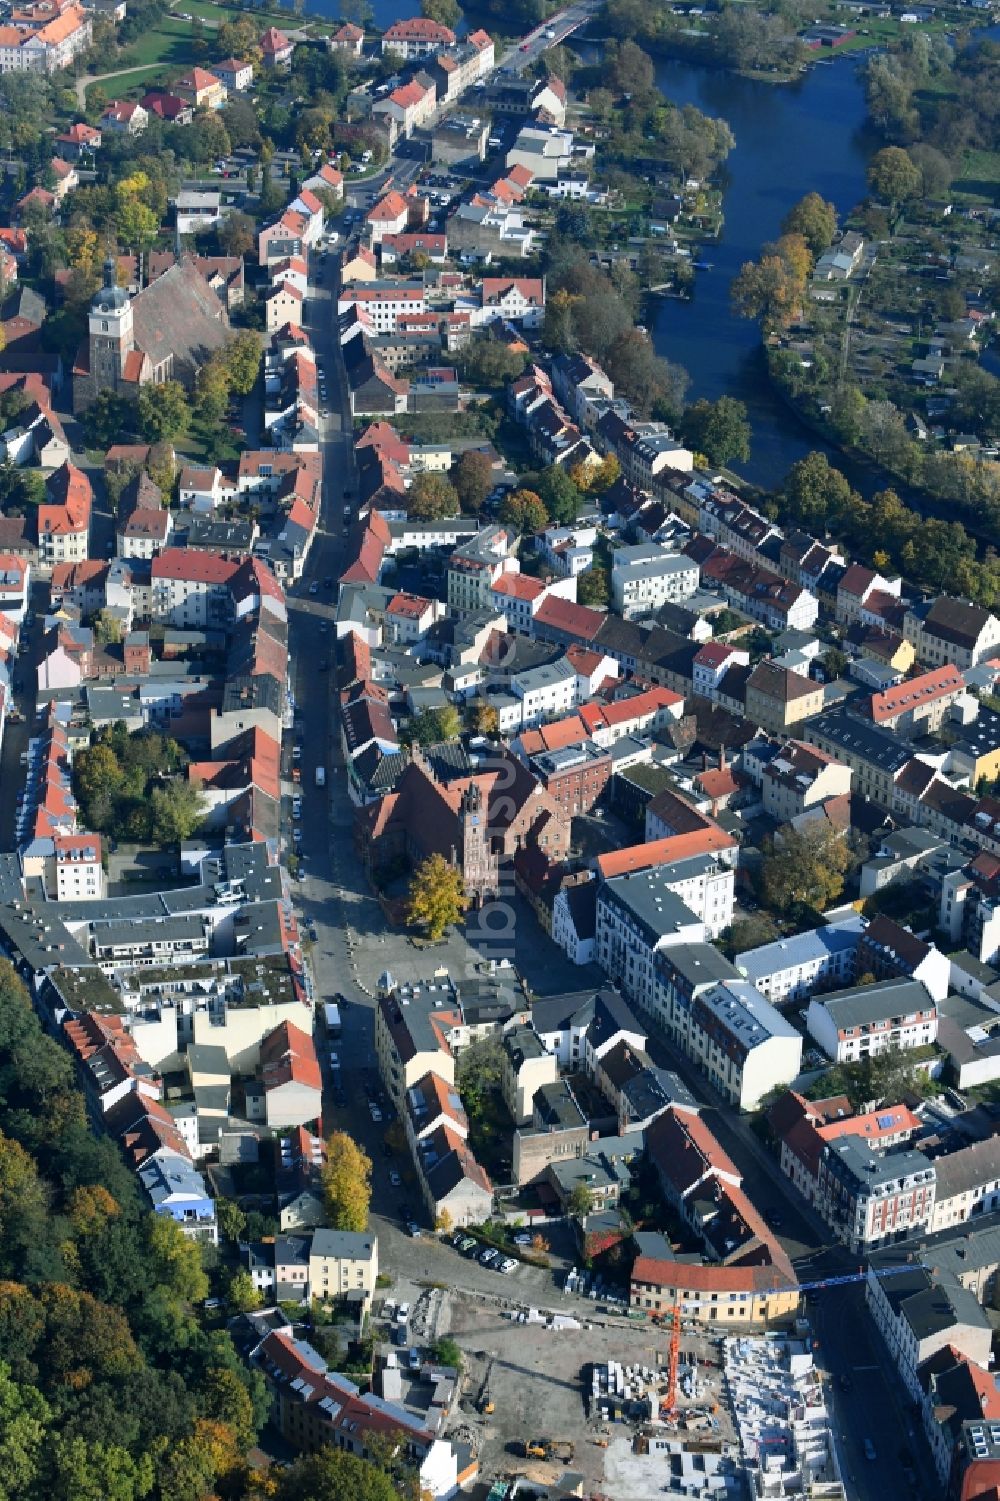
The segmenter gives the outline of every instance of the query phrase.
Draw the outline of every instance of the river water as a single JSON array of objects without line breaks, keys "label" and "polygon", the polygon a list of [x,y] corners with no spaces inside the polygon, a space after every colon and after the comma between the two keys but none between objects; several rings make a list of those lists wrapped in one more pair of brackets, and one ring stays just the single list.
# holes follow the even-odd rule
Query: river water
[{"label": "river water", "polygon": [[[748,406],[753,432],[751,460],[740,469],[747,479],[768,488],[778,484],[793,462],[821,444],[775,395],[767,379],[757,324],[733,317],[729,299],[729,285],[745,261],[758,257],[762,243],[779,235],[781,218],[807,191],[816,190],[843,215],[865,195],[865,164],[871,147],[864,142],[865,100],[857,59],[846,56],[817,66],[790,85],[768,84],[685,63],[663,62],[657,69],[657,83],[669,101],[727,119],[737,142],[727,162],[723,230],[720,241],[706,245],[703,254],[712,269],[697,271],[694,296],[688,301],[658,298],[650,327],[658,352],[684,366],[691,376],[689,398],[737,395]],[[851,472],[851,481],[868,489],[872,477]]]}]

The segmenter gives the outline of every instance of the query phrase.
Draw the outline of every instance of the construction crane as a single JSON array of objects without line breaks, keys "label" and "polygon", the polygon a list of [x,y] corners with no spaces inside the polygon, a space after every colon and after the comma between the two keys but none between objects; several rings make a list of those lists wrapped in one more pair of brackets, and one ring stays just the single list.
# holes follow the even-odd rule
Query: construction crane
[{"label": "construction crane", "polygon": [[[677,1405],[677,1385],[679,1365],[682,1300],[678,1293],[670,1310],[671,1328],[668,1356],[666,1393],[660,1408],[662,1414],[669,1418],[675,1414]],[[800,1284],[797,1289],[801,1293],[808,1293],[868,1280],[868,1272],[860,1266],[856,1273],[845,1273]],[[874,1270],[877,1277],[881,1279],[913,1270],[913,1263]],[[704,1301],[683,1299],[683,1311],[706,1305]],[[782,1291],[781,1287],[776,1284],[774,1291]]]}]

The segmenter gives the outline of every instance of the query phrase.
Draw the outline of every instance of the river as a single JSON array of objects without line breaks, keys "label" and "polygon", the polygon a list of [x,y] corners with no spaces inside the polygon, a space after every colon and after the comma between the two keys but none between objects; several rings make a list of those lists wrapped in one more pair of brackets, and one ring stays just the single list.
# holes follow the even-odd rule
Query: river
[{"label": "river", "polygon": [[[817,66],[790,85],[775,85],[679,62],[664,62],[657,67],[657,83],[667,98],[677,105],[693,104],[706,113],[726,118],[737,141],[726,165],[723,232],[719,241],[705,246],[704,257],[712,269],[696,271],[695,295],[688,301],[660,298],[650,327],[658,352],[684,366],[691,376],[689,399],[727,394],[739,397],[748,406],[753,434],[751,460],[739,470],[752,482],[770,488],[779,483],[793,462],[821,444],[791,413],[767,381],[757,324],[732,316],[728,287],[744,262],[758,257],[762,243],[779,235],[782,217],[807,191],[816,190],[843,215],[864,197],[866,159],[864,90],[856,59],[846,56]],[[873,479],[858,465],[850,480],[867,489]]]}]

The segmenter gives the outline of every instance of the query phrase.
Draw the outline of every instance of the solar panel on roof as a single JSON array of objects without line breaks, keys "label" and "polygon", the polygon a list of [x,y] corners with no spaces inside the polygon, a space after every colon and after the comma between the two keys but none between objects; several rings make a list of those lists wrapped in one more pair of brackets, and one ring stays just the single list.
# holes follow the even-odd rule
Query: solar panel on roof
[{"label": "solar panel on roof", "polygon": [[877,1117],[877,1125],[880,1130],[884,1130],[889,1129],[893,1126],[895,1118],[891,1114]]}]

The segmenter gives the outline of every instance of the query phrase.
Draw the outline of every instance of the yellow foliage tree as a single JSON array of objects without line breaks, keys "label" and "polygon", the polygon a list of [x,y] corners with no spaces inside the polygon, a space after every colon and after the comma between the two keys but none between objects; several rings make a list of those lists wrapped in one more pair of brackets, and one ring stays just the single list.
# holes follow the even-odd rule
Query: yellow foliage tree
[{"label": "yellow foliage tree", "polygon": [[459,921],[468,904],[461,872],[447,862],[441,854],[434,854],[424,861],[415,872],[410,887],[406,921],[411,925],[425,928],[429,939],[434,942],[441,937],[447,927]]},{"label": "yellow foliage tree", "polygon": [[322,1170],[322,1183],[328,1219],[331,1227],[339,1230],[362,1231],[367,1227],[371,1190],[371,1160],[361,1147],[344,1131],[334,1131],[327,1141],[327,1159]]}]

